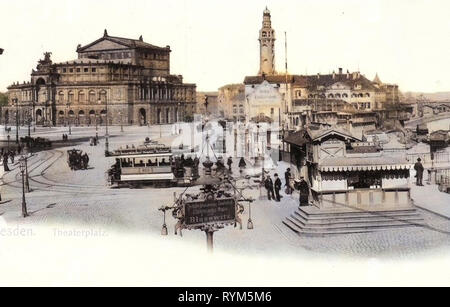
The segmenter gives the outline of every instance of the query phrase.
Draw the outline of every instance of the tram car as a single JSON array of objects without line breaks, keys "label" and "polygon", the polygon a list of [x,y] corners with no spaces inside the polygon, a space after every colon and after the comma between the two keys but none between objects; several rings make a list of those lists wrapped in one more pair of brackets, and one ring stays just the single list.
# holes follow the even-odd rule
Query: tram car
[{"label": "tram car", "polygon": [[198,159],[183,155],[179,156],[174,156],[170,147],[153,142],[147,142],[137,147],[131,147],[121,148],[112,152],[110,156],[115,158],[115,163],[108,171],[108,179],[112,187],[140,187],[146,185],[151,185],[155,187],[188,186],[192,185],[199,178],[198,169]]}]

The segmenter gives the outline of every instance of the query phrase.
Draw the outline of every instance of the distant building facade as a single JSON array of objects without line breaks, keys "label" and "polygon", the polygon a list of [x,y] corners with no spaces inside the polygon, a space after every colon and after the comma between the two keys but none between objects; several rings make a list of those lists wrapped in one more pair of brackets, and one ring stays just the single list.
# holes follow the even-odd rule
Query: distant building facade
[{"label": "distant building facade", "polygon": [[139,125],[172,123],[183,120],[195,112],[196,100],[196,85],[183,83],[183,76],[170,74],[170,46],[159,47],[144,42],[142,36],[138,39],[132,39],[109,36],[105,29],[103,37],[85,46],[78,45],[77,50],[78,56],[76,60],[53,64],[50,53],[45,53],[44,59],[40,60],[36,68],[32,70],[30,82],[16,83],[8,87],[9,101],[9,108],[2,113],[3,121],[14,122],[16,117],[15,112],[19,110],[19,121],[24,122],[32,119],[38,124],[61,125],[70,123],[76,125],[105,124],[107,111],[109,124],[117,124],[121,123]]},{"label": "distant building facade", "polygon": [[229,84],[219,88],[219,109],[220,115],[224,118],[228,120],[235,121],[245,121],[246,106],[245,93],[245,88],[244,84]]},{"label": "distant building facade", "polygon": [[218,94],[218,92],[197,92],[196,97],[196,112],[197,114],[208,115],[219,116]]}]

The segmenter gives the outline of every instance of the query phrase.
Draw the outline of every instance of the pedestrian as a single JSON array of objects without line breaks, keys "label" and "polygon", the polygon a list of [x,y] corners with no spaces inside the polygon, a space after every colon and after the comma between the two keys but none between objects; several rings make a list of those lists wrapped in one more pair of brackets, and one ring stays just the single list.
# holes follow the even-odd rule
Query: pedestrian
[{"label": "pedestrian", "polygon": [[246,167],[246,163],[243,157],[241,157],[238,165],[240,169],[241,168],[245,168]]},{"label": "pedestrian", "polygon": [[231,157],[229,157],[227,161],[227,163],[230,173],[232,169],[232,164],[233,162]]},{"label": "pedestrian", "polygon": [[6,152],[3,156],[3,161],[4,171],[6,172],[10,171],[9,167],[8,166],[8,155]]},{"label": "pedestrian", "polygon": [[299,200],[299,205],[302,206],[308,206],[309,204],[309,186],[303,176],[301,176],[300,179],[300,181],[296,183],[296,186],[299,191],[300,195]]},{"label": "pedestrian", "polygon": [[285,173],[285,178],[286,194],[290,195],[291,193],[292,195],[292,190],[290,182],[291,178],[291,171],[288,167]]},{"label": "pedestrian", "polygon": [[416,172],[416,185],[419,186],[423,186],[422,182],[423,176],[424,168],[421,162],[421,158],[418,158],[416,164],[415,162],[414,168]]},{"label": "pedestrian", "polygon": [[264,183],[268,194],[268,200],[276,199],[275,198],[275,197],[273,189],[274,187],[273,182],[269,174],[266,179]]},{"label": "pedestrian", "polygon": [[280,196],[280,192],[282,185],[282,183],[277,173],[273,176],[275,177],[275,181],[274,185],[276,201],[279,202],[280,202],[281,198]]},{"label": "pedestrian", "polygon": [[11,151],[9,155],[10,155],[11,163],[14,164],[14,160],[15,156],[14,151]]}]

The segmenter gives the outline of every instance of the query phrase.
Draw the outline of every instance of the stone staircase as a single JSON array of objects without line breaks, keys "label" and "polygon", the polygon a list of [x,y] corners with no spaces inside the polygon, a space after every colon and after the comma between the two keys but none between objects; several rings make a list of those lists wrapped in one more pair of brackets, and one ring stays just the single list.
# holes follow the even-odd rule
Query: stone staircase
[{"label": "stone staircase", "polygon": [[312,206],[301,207],[283,221],[283,224],[299,235],[312,236],[317,236],[358,233],[365,233],[396,228],[424,226],[425,224],[424,219],[414,207],[403,208],[399,208],[392,210],[368,211],[346,210],[348,211],[324,211]]}]

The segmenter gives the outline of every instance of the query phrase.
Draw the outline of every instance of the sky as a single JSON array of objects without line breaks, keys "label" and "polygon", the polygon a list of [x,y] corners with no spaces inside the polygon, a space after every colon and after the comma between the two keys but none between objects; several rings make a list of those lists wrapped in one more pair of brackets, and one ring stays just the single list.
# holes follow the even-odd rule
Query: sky
[{"label": "sky", "polygon": [[106,27],[109,35],[138,39],[141,34],[146,42],[160,46],[171,45],[171,73],[184,75],[184,82],[197,83],[197,91],[214,91],[226,84],[243,82],[245,76],[257,74],[259,67],[259,47],[258,36],[262,23],[262,12],[267,5],[272,15],[272,25],[276,33],[276,69],[283,73],[285,59],[284,32],[287,33],[288,73],[299,74],[330,73],[340,67],[361,73],[372,80],[377,72],[383,82],[399,84],[402,91],[436,92],[450,90],[450,23],[448,16],[450,9],[450,0],[398,0],[394,1],[376,0],[224,0],[97,0],[93,1],[37,0],[18,1],[0,0],[0,48],[6,49],[0,57],[0,91],[6,91],[6,87],[16,81],[29,81],[31,72],[45,51],[51,51],[53,62],[61,62],[77,58],[76,49],[78,44],[85,45],[101,37]]}]

